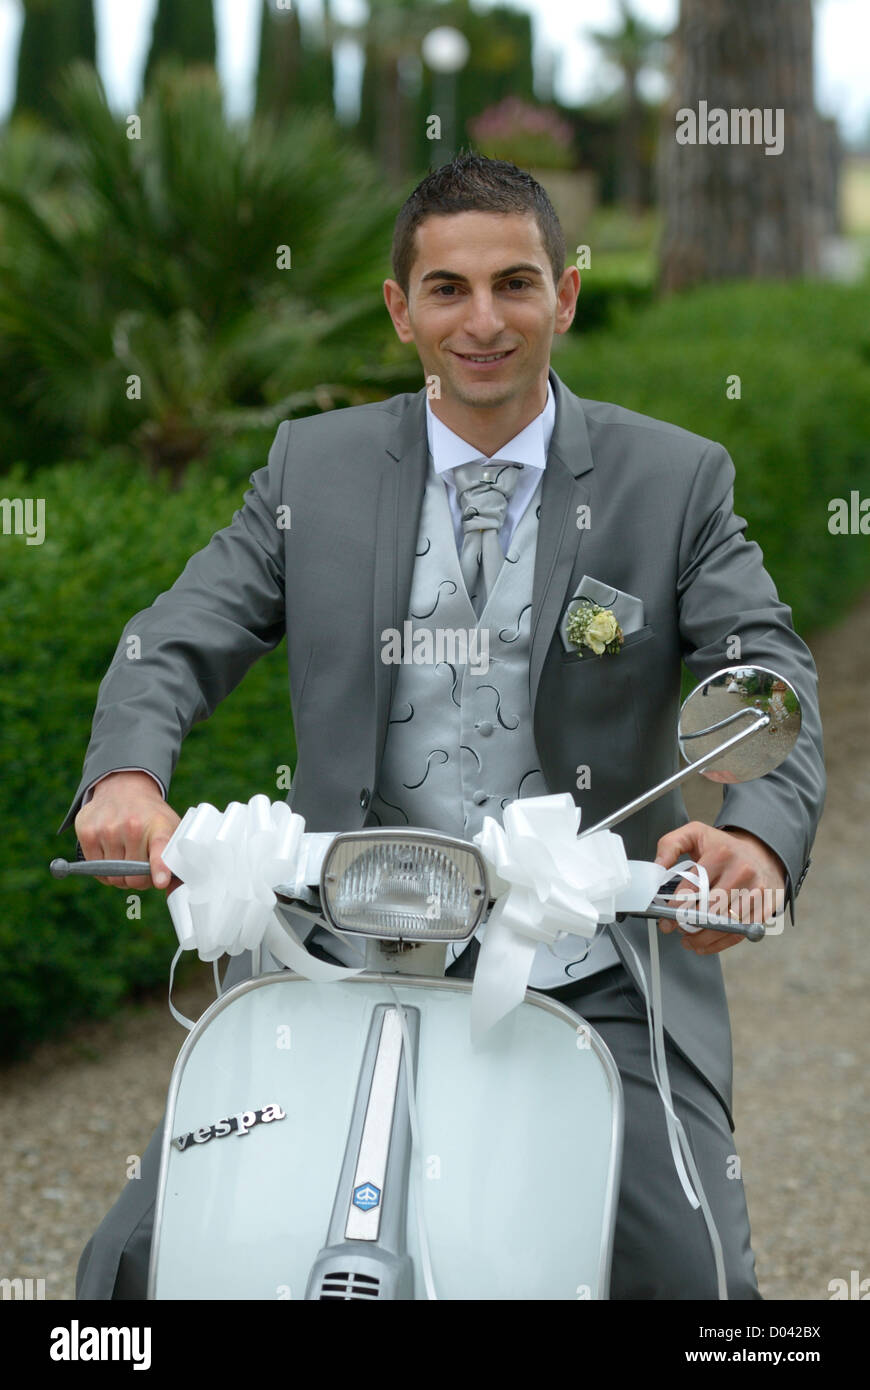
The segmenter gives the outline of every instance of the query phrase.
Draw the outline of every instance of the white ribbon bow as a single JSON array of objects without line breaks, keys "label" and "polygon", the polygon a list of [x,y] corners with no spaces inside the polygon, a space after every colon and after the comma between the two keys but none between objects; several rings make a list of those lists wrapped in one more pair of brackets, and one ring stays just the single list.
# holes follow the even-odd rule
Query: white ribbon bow
[{"label": "white ribbon bow", "polygon": [[579,953],[577,938],[592,939],[601,925],[614,922],[617,913],[646,909],[662,883],[675,875],[675,869],[627,859],[622,838],[607,829],[577,839],[581,813],[568,793],[512,801],[504,810],[503,827],[488,816],[475,838],[485,857],[492,891],[498,898],[486,925],[472,989],[471,1031],[475,1041],[523,1000],[537,947],[544,941],[558,957],[569,959]]},{"label": "white ribbon bow", "polygon": [[183,882],[169,895],[168,904],[181,949],[197,949],[202,961],[213,961],[226,952],[233,956],[260,946],[278,899],[270,885],[295,881],[299,870],[305,821],[284,802],[271,804],[265,795],[257,795],[246,804],[232,801],[223,814],[207,802],[187,810],[162,855],[164,862]]},{"label": "white ribbon bow", "polygon": [[175,1010],[171,997],[175,966],[183,950],[196,949],[202,961],[215,961],[225,953],[233,955],[265,945],[277,962],[312,980],[329,981],[360,973],[359,969],[335,966],[311,956],[286,920],[276,913],[278,899],[271,885],[286,887],[287,896],[299,895],[307,885],[318,882],[320,866],[334,834],[304,833],[305,820],[284,802],[271,803],[262,793],[245,804],[232,801],[223,814],[207,802],[187,810],[162,854],[165,863],[182,882],[168,897],[169,910],[180,945],[170,971],[170,1010],[178,1021],[191,1029],[194,1023]]}]

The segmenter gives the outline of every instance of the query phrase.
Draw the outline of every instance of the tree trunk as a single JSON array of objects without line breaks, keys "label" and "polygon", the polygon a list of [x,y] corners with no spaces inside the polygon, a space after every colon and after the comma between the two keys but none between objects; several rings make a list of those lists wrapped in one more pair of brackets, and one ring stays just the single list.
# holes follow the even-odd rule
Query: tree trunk
[{"label": "tree trunk", "polygon": [[638,71],[627,65],[624,70],[626,102],[620,125],[620,140],[621,152],[618,175],[620,200],[632,214],[639,215],[643,207],[644,176],[643,157],[644,112],[637,85]]},{"label": "tree trunk", "polygon": [[398,52],[392,52],[382,57],[378,67],[377,119],[378,125],[378,157],[381,168],[393,188],[400,187],[405,176],[406,169],[404,103],[398,63]]},{"label": "tree trunk", "polygon": [[256,94],[256,110],[258,114],[271,116],[279,121],[297,101],[301,43],[299,16],[295,10],[278,13],[267,1],[263,0]]},{"label": "tree trunk", "polygon": [[[660,255],[660,287],[667,292],[702,282],[738,278],[795,278],[818,271],[822,177],[813,85],[813,0],[683,0],[674,40],[672,101],[665,104],[659,166],[664,224]],[[731,112],[744,109],[766,111],[769,125],[763,133],[747,119],[742,131]],[[695,143],[679,143],[677,135],[689,138],[693,128],[686,111],[695,112]],[[723,127],[714,109],[727,112],[727,127]],[[766,153],[777,148],[781,135],[782,153]]]}]

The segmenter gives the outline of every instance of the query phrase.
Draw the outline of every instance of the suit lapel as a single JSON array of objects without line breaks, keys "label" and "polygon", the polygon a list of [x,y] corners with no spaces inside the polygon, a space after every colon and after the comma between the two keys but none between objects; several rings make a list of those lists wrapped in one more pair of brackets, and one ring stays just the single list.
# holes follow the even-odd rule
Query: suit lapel
[{"label": "suit lapel", "polygon": [[533,586],[529,672],[530,703],[533,712],[544,660],[563,610],[566,593],[584,530],[577,527],[578,507],[589,503],[589,480],[577,481],[594,467],[582,403],[564,385],[551,367],[549,374],[556,400],[556,416],[542,486]]},{"label": "suit lapel", "polygon": [[424,388],[414,396],[398,419],[392,441],[387,447],[390,464],[382,473],[375,555],[375,579],[373,601],[375,647],[375,676],[378,728],[381,732],[378,761],[382,752],[399,666],[381,661],[381,633],[387,626],[402,632],[402,623],[407,618],[419,525],[428,467],[428,442],[425,407],[426,393]]},{"label": "suit lapel", "polygon": [[[584,413],[580,401],[566,388],[551,367],[549,374],[556,400],[556,417],[542,485],[534,574],[531,619],[530,694],[533,711],[544,660],[558,622],[583,531],[577,527],[577,507],[589,503],[588,481],[577,481],[594,467]],[[378,726],[385,737],[398,668],[380,661],[381,632],[389,626],[401,632],[408,611],[420,517],[428,467],[428,445],[425,404],[425,387],[415,394],[399,417],[387,453],[394,464],[382,473],[375,552],[375,578],[373,598]]]}]

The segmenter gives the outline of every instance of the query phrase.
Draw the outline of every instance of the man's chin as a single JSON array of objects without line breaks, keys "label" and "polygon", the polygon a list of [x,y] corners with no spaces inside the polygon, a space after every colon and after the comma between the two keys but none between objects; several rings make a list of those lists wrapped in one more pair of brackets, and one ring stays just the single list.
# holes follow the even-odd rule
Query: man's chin
[{"label": "man's chin", "polygon": [[464,405],[486,409],[497,409],[515,398],[515,391],[507,389],[502,392],[494,394],[490,391],[467,394],[458,394],[457,399]]},{"label": "man's chin", "polygon": [[452,375],[448,382],[450,394],[463,405],[485,408],[495,408],[517,398],[520,388],[517,382],[505,380],[458,381]]}]

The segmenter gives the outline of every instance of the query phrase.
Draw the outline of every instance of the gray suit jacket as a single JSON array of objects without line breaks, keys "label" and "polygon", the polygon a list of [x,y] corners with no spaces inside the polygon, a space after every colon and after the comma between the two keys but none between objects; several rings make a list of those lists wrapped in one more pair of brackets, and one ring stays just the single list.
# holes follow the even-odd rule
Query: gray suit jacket
[{"label": "gray suit jacket", "polygon": [[[700,678],[728,664],[726,639],[741,637],[741,660],[774,667],[792,683],[803,704],[803,727],[796,747],[780,768],[760,781],[727,786],[717,824],[745,827],[777,851],[799,890],[823,804],[824,774],[814,664],[768,574],[732,507],[733,464],[721,445],[613,405],[577,399],[550,369],[558,409],[543,482],[534,576],[529,681],[536,745],[549,790],[574,794],[588,826],[675,771],[681,657]],[[299,761],[288,800],[313,832],[360,828],[378,778],[397,666],[380,661],[380,632],[406,619],[427,460],[425,389],[386,400],[280,424],[265,467],[254,473],[241,510],[187,565],[174,586],[128,622],[100,690],[81,783],[61,830],[70,824],[90,783],[113,768],[143,766],[169,787],[183,739],[237,685],[254,661],[287,635],[290,694]],[[731,1113],[731,1041],[720,959],[682,950],[677,932],[661,938],[664,1022],[672,1041],[715,1089]],[[582,658],[564,652],[557,626],[584,573],[643,599],[646,620],[615,657]],[[677,790],[619,826],[629,857],[653,859],[659,837],[689,819]],[[646,969],[648,955],[645,922],[625,923]],[[127,660],[125,637],[140,636],[142,660]],[[577,792],[577,768],[590,766],[590,789]],[[577,527],[579,506],[589,506],[589,526]],[[290,527],[277,525],[281,506],[290,508]]]}]

